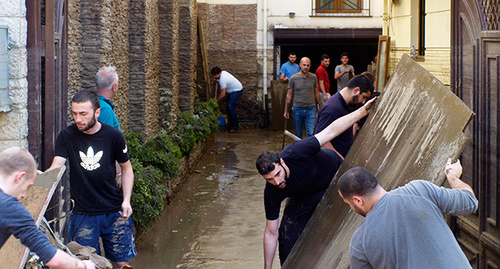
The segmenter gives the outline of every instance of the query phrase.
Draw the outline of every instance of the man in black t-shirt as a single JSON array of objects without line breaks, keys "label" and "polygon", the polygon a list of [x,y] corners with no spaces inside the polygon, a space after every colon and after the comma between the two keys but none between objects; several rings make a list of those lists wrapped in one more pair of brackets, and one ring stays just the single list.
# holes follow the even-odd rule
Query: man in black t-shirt
[{"label": "man in black t-shirt", "polygon": [[[82,245],[94,247],[100,255],[99,236],[102,239],[106,257],[112,261],[114,268],[121,268],[128,264],[128,260],[134,257],[136,252],[132,231],[133,225],[130,217],[133,212],[130,202],[134,180],[133,172],[124,138],[120,131],[110,126],[96,121],[100,114],[99,101],[97,94],[88,91],[80,91],[72,98],[71,109],[75,124],[67,127],[59,133],[55,146],[55,156],[50,169],[62,166],[68,159],[70,170],[70,189],[71,197],[76,203],[68,225],[68,236],[70,241],[76,241]],[[115,161],[121,164],[122,170],[122,190],[118,187],[115,180],[116,176]]]},{"label": "man in black t-shirt", "polygon": [[[357,110],[336,120],[319,133],[313,136],[293,143],[278,154],[268,151],[261,154],[256,161],[257,170],[267,181],[264,193],[264,200],[266,215],[266,226],[264,236],[264,250],[265,268],[271,268],[277,245],[279,240],[279,255],[281,264],[284,263],[293,246],[303,230],[342,162],[342,157],[332,150],[321,147],[353,125],[357,121],[367,115],[375,99]],[[288,197],[281,223],[278,230],[279,215],[281,202]]]}]

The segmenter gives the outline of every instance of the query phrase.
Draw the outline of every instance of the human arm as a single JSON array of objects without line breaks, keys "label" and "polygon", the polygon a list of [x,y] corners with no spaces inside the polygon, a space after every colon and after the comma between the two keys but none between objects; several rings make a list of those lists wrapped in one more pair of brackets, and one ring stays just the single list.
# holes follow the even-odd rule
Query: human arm
[{"label": "human arm", "polygon": [[345,70],[342,72],[341,72],[337,70],[335,71],[334,78],[337,80],[341,78],[344,74],[349,72],[350,70],[351,69],[347,69]]},{"label": "human arm", "polygon": [[319,109],[321,109],[322,105],[322,103],[318,88],[316,87],[314,90],[316,102],[319,106]]},{"label": "human arm", "polygon": [[122,215],[123,220],[127,220],[131,216],[133,212],[131,205],[131,198],[134,181],[134,175],[132,166],[130,160],[120,164],[122,168],[122,188],[123,196],[122,209],[123,211],[119,213]]},{"label": "human arm", "polygon": [[448,158],[445,169],[445,173],[449,184],[452,189],[461,189],[470,191],[473,195],[475,195],[473,189],[466,183],[461,180],[460,177],[462,173],[462,167],[460,161],[460,160],[452,164],[450,158]]},{"label": "human arm", "polygon": [[58,156],[54,156],[54,157],[53,161],[51,165],[46,171],[47,171],[63,166],[66,162],[66,158],[65,158]]},{"label": "human arm", "polygon": [[217,98],[218,103],[220,101],[225,97],[226,93],[226,88],[224,88],[220,90],[220,93],[218,97]]},{"label": "human arm", "polygon": [[116,178],[115,178],[117,186],[120,188],[121,188],[122,184],[122,179],[121,177],[122,173],[122,169],[119,163],[116,160],[115,164],[116,174]]},{"label": "human arm", "polygon": [[293,95],[293,90],[289,88],[286,97],[286,99],[284,113],[284,118],[287,119],[289,118],[289,107],[292,101]]},{"label": "human arm", "polygon": [[57,251],[53,258],[48,262],[44,265],[57,269],[61,268],[62,269],[70,268],[85,269],[94,269],[95,265],[92,261],[88,260],[83,261],[76,258],[72,257],[68,254],[60,250],[57,250]]},{"label": "human arm", "polygon": [[315,136],[318,140],[321,146],[325,145],[325,144],[333,139],[342,133],[362,118],[367,115],[369,111],[374,104],[377,98],[373,98],[360,108],[351,113],[348,114],[335,120],[319,133],[315,134]]},{"label": "human arm", "polygon": [[266,225],[264,235],[264,269],[268,269],[272,268],[272,266],[274,258],[276,251],[278,240],[278,224],[279,220],[277,219],[275,220],[266,220]]},{"label": "human arm", "polygon": [[284,73],[280,73],[280,80],[284,82],[288,81],[289,79],[290,78],[286,77]]},{"label": "human arm", "polygon": [[324,84],[324,80],[319,80],[318,82],[319,88],[321,92],[322,94],[323,92],[323,100],[326,102],[328,99],[328,97],[326,93]]}]

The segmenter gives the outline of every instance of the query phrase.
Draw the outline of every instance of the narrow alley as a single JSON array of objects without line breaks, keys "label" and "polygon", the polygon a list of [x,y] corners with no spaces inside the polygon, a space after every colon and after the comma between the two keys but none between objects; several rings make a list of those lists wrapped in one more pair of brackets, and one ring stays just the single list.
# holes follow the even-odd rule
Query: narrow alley
[{"label": "narrow alley", "polygon": [[[240,130],[235,133],[217,133],[214,145],[206,153],[190,177],[177,193],[153,227],[137,239],[138,254],[130,263],[137,268],[259,268],[263,266],[263,252],[262,241],[265,224],[263,193],[265,182],[255,169],[255,160],[262,151],[271,150],[279,152],[282,144],[282,133],[254,129],[252,130]],[[275,268],[279,267],[279,260],[275,257]]]}]

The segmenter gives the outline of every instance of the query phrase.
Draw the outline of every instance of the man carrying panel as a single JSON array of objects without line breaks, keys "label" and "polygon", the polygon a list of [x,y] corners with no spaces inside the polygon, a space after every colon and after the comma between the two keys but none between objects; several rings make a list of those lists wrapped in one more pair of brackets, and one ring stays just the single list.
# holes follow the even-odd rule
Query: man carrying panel
[{"label": "man carrying panel", "polygon": [[[315,135],[293,143],[278,154],[274,152],[263,152],[258,158],[256,162],[257,169],[267,182],[264,191],[264,200],[266,215],[266,226],[264,234],[264,250],[265,268],[271,268],[276,250],[279,242],[279,255],[281,264],[283,264],[295,243],[302,232],[343,160],[336,152],[320,147],[337,136],[367,114],[374,103],[373,99],[357,110],[350,114],[336,120],[321,132]],[[288,198],[282,219],[279,226],[279,214],[282,201]]]},{"label": "man carrying panel", "polygon": [[[358,105],[364,104],[374,91],[373,84],[370,79],[363,75],[359,75],[351,79],[346,86],[340,91],[334,94],[325,104],[318,114],[318,118],[315,128],[314,133],[318,133],[328,126],[334,121],[339,118],[350,113],[350,111]],[[324,145],[323,147],[331,149],[336,151],[344,158],[352,145],[354,140],[354,130],[350,126],[347,130]]]},{"label": "man carrying panel", "polygon": [[54,268],[84,268],[88,269],[95,268],[95,264],[90,260],[82,261],[73,257],[52,245],[45,234],[37,227],[31,213],[19,202],[24,198],[29,187],[33,184],[37,174],[37,165],[32,155],[26,149],[14,147],[7,149],[0,153],[0,246],[1,248],[12,234],[21,241],[21,243],[37,254],[46,266]]},{"label": "man carrying panel", "polygon": [[461,249],[443,216],[444,214],[465,215],[475,212],[478,206],[478,202],[471,187],[460,179],[462,168],[459,161],[453,164],[449,158],[445,170],[446,177],[451,189],[437,186],[425,180],[414,180],[403,186],[388,192],[379,185],[377,180],[369,170],[361,167],[355,167],[349,170],[341,176],[338,182],[338,190],[340,195],[344,200],[357,213],[365,217],[352,236],[349,253],[351,268],[471,268],[467,258]]}]

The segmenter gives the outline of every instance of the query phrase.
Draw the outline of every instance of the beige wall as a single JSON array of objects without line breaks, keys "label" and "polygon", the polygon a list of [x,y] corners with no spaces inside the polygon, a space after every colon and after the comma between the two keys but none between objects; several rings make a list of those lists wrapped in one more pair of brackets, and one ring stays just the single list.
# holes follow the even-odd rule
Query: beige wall
[{"label": "beige wall", "polygon": [[0,0],[0,25],[8,26],[8,34],[12,47],[9,51],[9,94],[10,112],[0,112],[0,151],[13,146],[18,146],[28,149],[28,144],[27,140],[28,132],[28,117],[27,102],[28,98],[27,69],[27,51],[26,44],[27,32],[26,9],[24,0]]},{"label": "beige wall", "polygon": [[[450,23],[451,17],[451,3],[449,0],[445,1],[440,1],[426,0],[425,43],[426,50],[425,55],[418,57],[417,62],[429,71],[435,76],[444,84],[450,86],[450,48],[451,28]],[[388,0],[385,4],[385,12],[387,16],[383,29],[383,34],[391,36],[391,49],[389,70],[389,74],[392,73],[399,60],[404,53],[410,54],[412,45],[418,50],[418,35],[419,31],[418,8],[418,0],[400,0],[398,4],[394,4],[392,0]]]}]

